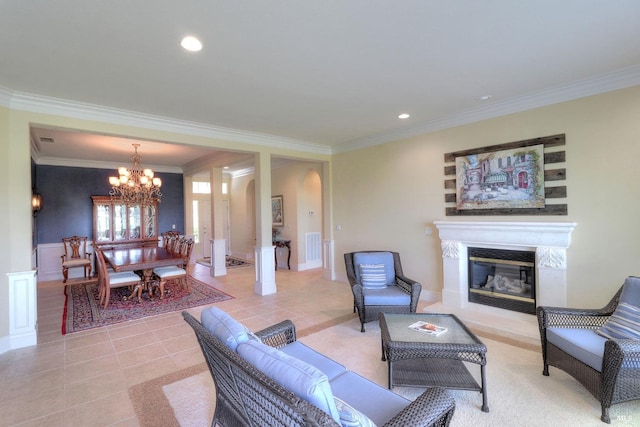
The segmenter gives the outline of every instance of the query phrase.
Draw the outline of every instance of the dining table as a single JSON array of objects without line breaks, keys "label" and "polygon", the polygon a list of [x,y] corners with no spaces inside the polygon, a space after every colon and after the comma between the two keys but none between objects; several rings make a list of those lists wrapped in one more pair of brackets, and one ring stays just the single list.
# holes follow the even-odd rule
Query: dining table
[{"label": "dining table", "polygon": [[[157,246],[155,247],[140,247],[116,248],[103,251],[103,255],[106,262],[112,267],[115,272],[126,271],[141,271],[143,274],[143,289],[148,290],[150,296],[152,296],[153,269],[159,267],[184,265],[189,261],[179,254],[169,251],[162,247]],[[134,289],[129,299],[138,292],[138,289]]]}]

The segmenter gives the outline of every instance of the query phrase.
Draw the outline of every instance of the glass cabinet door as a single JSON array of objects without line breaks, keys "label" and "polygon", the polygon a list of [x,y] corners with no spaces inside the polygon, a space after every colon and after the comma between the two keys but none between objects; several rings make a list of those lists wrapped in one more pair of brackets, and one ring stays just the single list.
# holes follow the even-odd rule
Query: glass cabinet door
[{"label": "glass cabinet door", "polygon": [[126,205],[122,204],[114,204],[114,240],[126,240],[127,238],[126,234],[127,230],[127,224]]},{"label": "glass cabinet door", "polygon": [[150,238],[157,237],[156,212],[156,207],[151,205],[145,207],[144,222],[145,238]]},{"label": "glass cabinet door", "polygon": [[129,206],[128,210],[129,232],[129,239],[141,239],[141,213],[139,205],[132,205],[134,206]]},{"label": "glass cabinet door", "polygon": [[110,205],[102,204],[96,206],[96,222],[95,239],[98,241],[111,241],[111,230],[110,223],[111,225]]}]

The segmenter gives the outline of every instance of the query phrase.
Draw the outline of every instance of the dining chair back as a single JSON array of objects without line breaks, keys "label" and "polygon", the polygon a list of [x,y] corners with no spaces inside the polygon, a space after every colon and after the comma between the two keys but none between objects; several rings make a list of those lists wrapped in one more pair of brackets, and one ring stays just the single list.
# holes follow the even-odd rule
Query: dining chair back
[{"label": "dining chair back", "polygon": [[99,304],[105,309],[108,307],[110,298],[110,292],[111,288],[122,287],[127,287],[132,290],[132,295],[136,291],[138,302],[141,302],[142,282],[141,277],[131,271],[117,272],[110,272],[107,268],[102,251],[96,249],[96,255],[98,270]]},{"label": "dining chair back", "polygon": [[63,283],[66,283],[68,279],[68,270],[71,268],[82,267],[84,271],[84,278],[90,277],[92,268],[91,265],[91,253],[87,251],[87,244],[88,236],[74,236],[62,238],[64,253],[61,257],[63,279]]},{"label": "dining chair back", "polygon": [[190,259],[195,239],[191,238],[181,237],[174,247],[174,254],[180,256],[182,261],[179,265],[173,266],[154,268],[153,273],[159,284],[160,290],[160,298],[164,299],[165,287],[166,283],[170,281],[179,281],[190,293],[190,286],[188,278]]}]

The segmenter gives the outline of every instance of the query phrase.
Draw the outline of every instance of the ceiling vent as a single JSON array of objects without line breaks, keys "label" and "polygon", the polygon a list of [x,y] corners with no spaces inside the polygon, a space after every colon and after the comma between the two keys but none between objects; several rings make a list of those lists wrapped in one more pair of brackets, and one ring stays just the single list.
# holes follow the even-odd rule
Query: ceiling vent
[{"label": "ceiling vent", "polygon": [[40,137],[40,142],[54,143],[54,139],[50,137]]}]

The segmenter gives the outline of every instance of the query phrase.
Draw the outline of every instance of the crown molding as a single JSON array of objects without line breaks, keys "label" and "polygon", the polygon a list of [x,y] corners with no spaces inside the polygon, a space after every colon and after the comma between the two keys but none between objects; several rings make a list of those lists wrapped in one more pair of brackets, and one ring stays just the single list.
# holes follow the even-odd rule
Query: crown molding
[{"label": "crown molding", "polygon": [[[111,169],[117,171],[118,167],[123,166],[129,167],[131,164],[121,163],[117,164],[112,162],[105,162],[93,160],[82,160],[65,158],[41,157],[33,156],[32,152],[32,157],[35,163],[41,165],[53,166],[72,167],[103,169]],[[150,168],[155,172],[168,173],[173,173],[182,174],[183,170],[179,167],[159,166],[145,164],[145,167]]]},{"label": "crown molding", "polygon": [[[57,115],[85,120],[103,122],[155,130],[257,145],[261,146],[306,152],[318,154],[331,155],[331,149],[326,146],[306,141],[272,135],[215,126],[158,116],[132,111],[73,101],[21,92],[11,92],[5,88],[9,100],[8,105],[13,109],[31,112]],[[3,100],[2,91],[0,91],[0,104]]]},{"label": "crown molding", "polygon": [[357,139],[340,144],[333,147],[333,154],[341,153],[394,141],[408,138],[423,134],[511,114],[537,108],[622,89],[633,86],[640,85],[640,64],[613,72],[555,87],[535,92],[524,96],[516,97],[497,102],[489,103],[469,109],[457,114],[428,121],[412,126]]},{"label": "crown molding", "polygon": [[0,106],[8,108],[10,108],[11,105],[11,101],[12,93],[9,89],[2,86],[0,86]]}]

